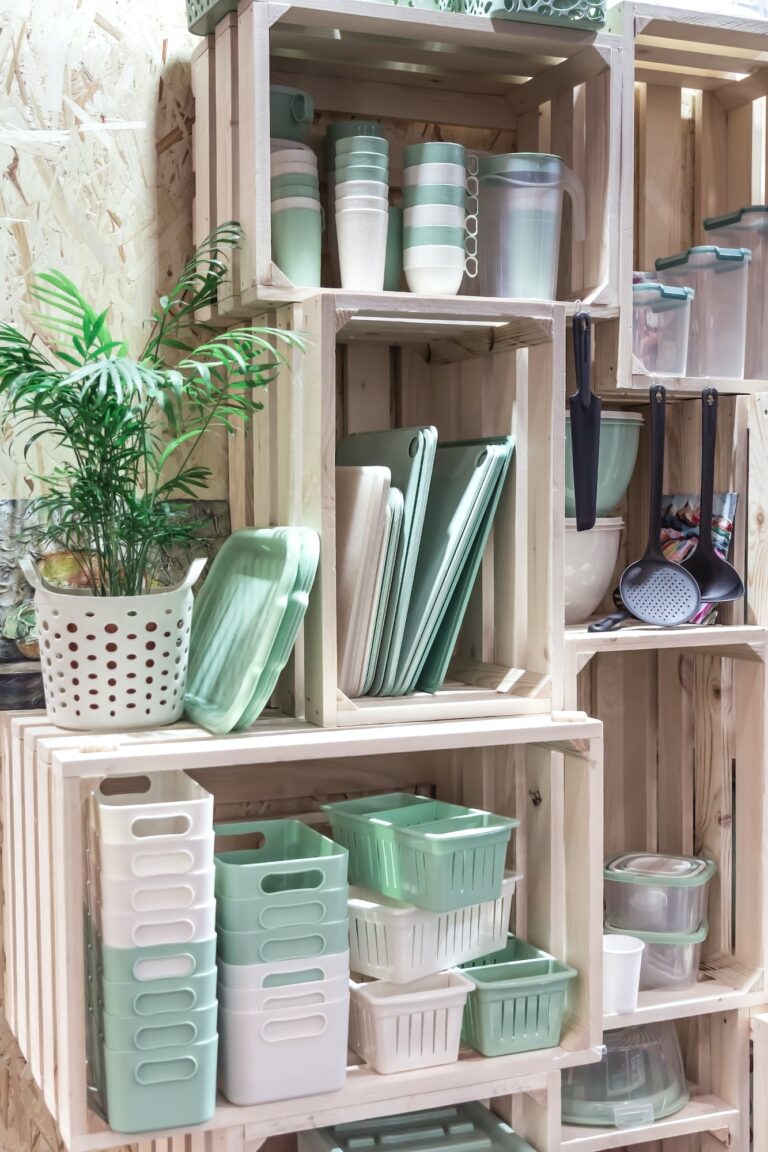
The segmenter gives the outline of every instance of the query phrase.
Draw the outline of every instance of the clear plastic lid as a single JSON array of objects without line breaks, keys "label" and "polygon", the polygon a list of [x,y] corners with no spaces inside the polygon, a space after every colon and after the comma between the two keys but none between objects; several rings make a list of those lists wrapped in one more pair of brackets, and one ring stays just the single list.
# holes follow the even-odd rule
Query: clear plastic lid
[{"label": "clear plastic lid", "polygon": [[[632,928],[632,936],[648,945],[680,946],[702,944],[708,934],[708,920],[703,920],[695,931],[690,933],[678,932],[658,932]],[[615,927],[606,921],[604,925],[604,932],[609,935],[627,936],[627,929]]]},{"label": "clear plastic lid", "polygon": [[715,217],[705,219],[703,224],[705,231],[713,231],[736,227],[746,230],[751,229],[765,230],[768,226],[768,205],[749,205],[732,212]]},{"label": "clear plastic lid", "polygon": [[699,858],[653,853],[624,853],[607,861],[604,868],[604,877],[609,880],[634,884],[649,884],[679,887],[696,886],[706,883],[717,870],[714,862]]}]

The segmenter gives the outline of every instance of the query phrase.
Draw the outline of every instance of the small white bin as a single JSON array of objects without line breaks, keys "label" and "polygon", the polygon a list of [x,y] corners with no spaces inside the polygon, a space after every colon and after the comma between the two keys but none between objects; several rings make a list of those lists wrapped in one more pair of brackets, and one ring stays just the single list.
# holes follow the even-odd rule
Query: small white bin
[{"label": "small white bin", "polygon": [[99,910],[98,924],[103,943],[110,947],[122,949],[150,947],[160,945],[185,944],[208,939],[215,935],[215,900],[209,903],[175,912],[157,911],[139,913],[131,912],[114,912],[102,905]]},{"label": "small white bin", "polygon": [[164,911],[170,913],[209,903],[214,900],[215,871],[213,867],[179,876],[152,876],[140,878],[114,878],[108,872],[104,872],[96,865],[92,865],[89,876],[100,906],[109,910],[128,911],[139,914]]},{"label": "small white bin", "polygon": [[141,840],[131,844],[115,844],[98,840],[94,834],[95,854],[102,876],[117,880],[155,879],[181,877],[214,870],[214,849],[215,837],[212,830],[203,836],[195,837],[159,837],[150,842]]},{"label": "small white bin", "polygon": [[95,829],[101,844],[151,845],[160,840],[203,836],[212,831],[213,796],[182,771],[169,771],[160,773],[144,773],[129,777],[107,778],[92,792]]},{"label": "small white bin", "polygon": [[266,987],[274,988],[321,980],[333,981],[341,979],[348,981],[349,973],[349,951],[316,957],[247,965],[234,965],[218,960],[219,987],[236,990],[260,990]]},{"label": "small white bin", "polygon": [[442,913],[431,912],[360,888],[350,888],[349,914],[350,965],[355,972],[400,984],[414,981],[502,949],[506,945],[511,912],[512,899],[520,874],[507,872],[502,883],[502,896],[498,899]]},{"label": "small white bin", "polygon": [[695,293],[692,288],[647,282],[633,284],[633,309],[632,322],[633,354],[639,370],[651,375],[681,377],[686,374],[691,308]]},{"label": "small white bin", "polygon": [[718,245],[729,247],[744,247],[752,251],[749,274],[748,293],[745,374],[748,379],[768,379],[768,205],[755,205],[715,218],[706,219],[704,223],[707,239]]},{"label": "small white bin", "polygon": [[219,1085],[224,1095],[234,1104],[243,1106],[335,1092],[342,1088],[346,1080],[349,991],[345,990],[344,995],[335,1001],[266,1012],[239,1012],[219,1007],[220,1060]]},{"label": "small white bin", "polygon": [[656,261],[656,270],[661,283],[694,288],[695,296],[692,301],[686,372],[687,377],[743,379],[744,375],[746,336],[748,274],[751,254],[748,249],[726,249],[706,244]]},{"label": "small white bin", "polygon": [[387,1074],[452,1063],[458,1059],[463,1011],[469,993],[475,985],[458,971],[438,973],[405,986],[379,981],[368,983],[350,983],[351,994],[349,1046],[379,1073]]},{"label": "small white bin", "polygon": [[285,985],[269,985],[260,989],[243,989],[231,988],[219,983],[217,997],[219,1005],[231,1011],[252,1013],[281,1011],[288,1009],[303,1007],[307,1008],[339,1000],[347,994],[349,981],[348,976],[341,975],[337,978],[328,980],[324,979],[310,982],[301,982]]}]

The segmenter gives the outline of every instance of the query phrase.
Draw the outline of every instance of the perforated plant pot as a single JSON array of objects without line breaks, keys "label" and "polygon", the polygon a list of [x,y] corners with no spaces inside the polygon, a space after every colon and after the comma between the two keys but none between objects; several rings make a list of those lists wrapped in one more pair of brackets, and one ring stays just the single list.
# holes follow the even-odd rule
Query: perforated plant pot
[{"label": "perforated plant pot", "polygon": [[34,589],[41,659],[48,716],[59,727],[78,730],[111,730],[168,725],[182,717],[193,603],[192,588],[206,561],[195,560],[183,582],[174,587],[134,597],[98,597],[79,591],[64,592],[47,584],[29,558],[19,562],[25,576]]}]

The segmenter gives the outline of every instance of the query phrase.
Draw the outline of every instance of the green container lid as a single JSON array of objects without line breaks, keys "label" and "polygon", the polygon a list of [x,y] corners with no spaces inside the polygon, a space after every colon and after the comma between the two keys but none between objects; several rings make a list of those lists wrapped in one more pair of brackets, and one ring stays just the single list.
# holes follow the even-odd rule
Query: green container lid
[{"label": "green container lid", "polygon": [[708,920],[704,919],[694,932],[688,933],[670,933],[621,928],[615,927],[607,922],[603,925],[606,934],[630,935],[650,945],[693,945],[702,943],[706,939],[708,932]]},{"label": "green container lid", "polygon": [[690,248],[687,250],[668,257],[658,258],[655,262],[656,272],[683,266],[693,263],[699,267],[706,267],[715,265],[720,263],[733,265],[742,264],[751,260],[751,251],[746,248],[724,248],[712,245],[703,245]]},{"label": "green container lid", "polygon": [[549,183],[562,177],[563,162],[560,157],[554,155],[523,152],[509,153],[480,158],[478,174],[480,178],[496,175],[514,174],[524,172],[528,175],[538,177],[540,181]]},{"label": "green container lid", "polygon": [[716,872],[716,863],[705,859],[656,853],[623,853],[608,860],[604,867],[604,878],[616,882],[657,887],[691,887],[706,884]]},{"label": "green container lid", "polygon": [[679,304],[695,299],[695,292],[693,288],[682,286],[670,286],[651,281],[632,284],[633,293],[645,294],[651,297],[655,297],[659,300]]},{"label": "green container lid", "polygon": [[[763,229],[768,227],[768,205],[749,205],[741,208],[733,212],[705,219],[703,224],[705,231],[718,230],[735,226],[747,229],[754,228]],[[752,216],[751,221],[744,218],[748,216]]]}]

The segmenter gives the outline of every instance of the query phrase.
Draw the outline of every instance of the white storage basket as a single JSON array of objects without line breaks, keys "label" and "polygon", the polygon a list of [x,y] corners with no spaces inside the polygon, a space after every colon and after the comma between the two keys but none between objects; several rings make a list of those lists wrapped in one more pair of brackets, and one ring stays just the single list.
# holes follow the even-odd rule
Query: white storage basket
[{"label": "white storage basket", "polygon": [[339,1091],[346,1080],[349,992],[346,988],[343,996],[332,1002],[261,1013],[231,1011],[219,1006],[220,1058],[219,1085],[225,1096],[235,1105],[251,1105]]},{"label": "white storage basket", "polygon": [[130,844],[113,844],[103,841],[98,843],[95,850],[102,876],[112,879],[129,881],[182,877],[214,870],[214,834],[212,830],[205,835],[194,837],[157,837],[148,842],[142,839]]},{"label": "white storage basket", "polygon": [[214,901],[215,872],[213,867],[179,876],[152,876],[140,878],[114,878],[107,872],[103,872],[93,860],[92,854],[88,853],[88,878],[99,905],[108,909],[141,913],[157,911],[175,912]]},{"label": "white storage basket", "polygon": [[379,1073],[388,1074],[452,1063],[458,1059],[463,1011],[467,996],[475,985],[459,972],[453,971],[433,975],[408,985],[398,985],[378,981],[362,984],[351,982],[350,1027],[349,1046]]},{"label": "white storage basket", "polygon": [[348,976],[342,975],[334,979],[295,983],[288,985],[270,986],[259,989],[234,989],[222,984],[218,986],[217,999],[221,1006],[231,1011],[252,1013],[281,1011],[288,1009],[303,1007],[307,1008],[332,1002],[344,997],[348,991]]},{"label": "white storage basket", "polygon": [[322,980],[331,981],[341,980],[348,981],[349,973],[349,951],[310,958],[246,965],[234,965],[218,960],[219,986],[229,989],[260,990],[266,987],[274,988]]},{"label": "white storage basket", "polygon": [[103,943],[110,947],[122,949],[143,948],[161,945],[185,944],[208,939],[215,934],[215,900],[208,903],[177,912],[159,911],[138,913],[132,912],[115,912],[102,905],[99,911],[98,925]]},{"label": "white storage basket", "polygon": [[167,725],[179,719],[183,713],[193,602],[192,588],[207,561],[194,560],[185,579],[177,586],[137,596],[99,597],[77,590],[61,591],[45,582],[30,559],[19,562],[25,576],[34,589],[47,712],[52,722],[63,728],[79,730],[119,730]]},{"label": "white storage basket", "polygon": [[[158,773],[138,773],[134,776],[106,779],[93,792],[93,817],[99,843],[151,848],[160,842],[165,848],[168,841],[179,843],[188,838],[201,837],[212,832],[213,796],[182,771],[169,771]],[[104,861],[99,864],[106,871]]]},{"label": "white storage basket", "polygon": [[502,949],[507,943],[513,894],[520,874],[507,872],[502,883],[502,894],[500,899],[441,913],[432,912],[358,888],[350,889],[349,912],[350,965],[353,971],[399,984],[413,981]]}]

